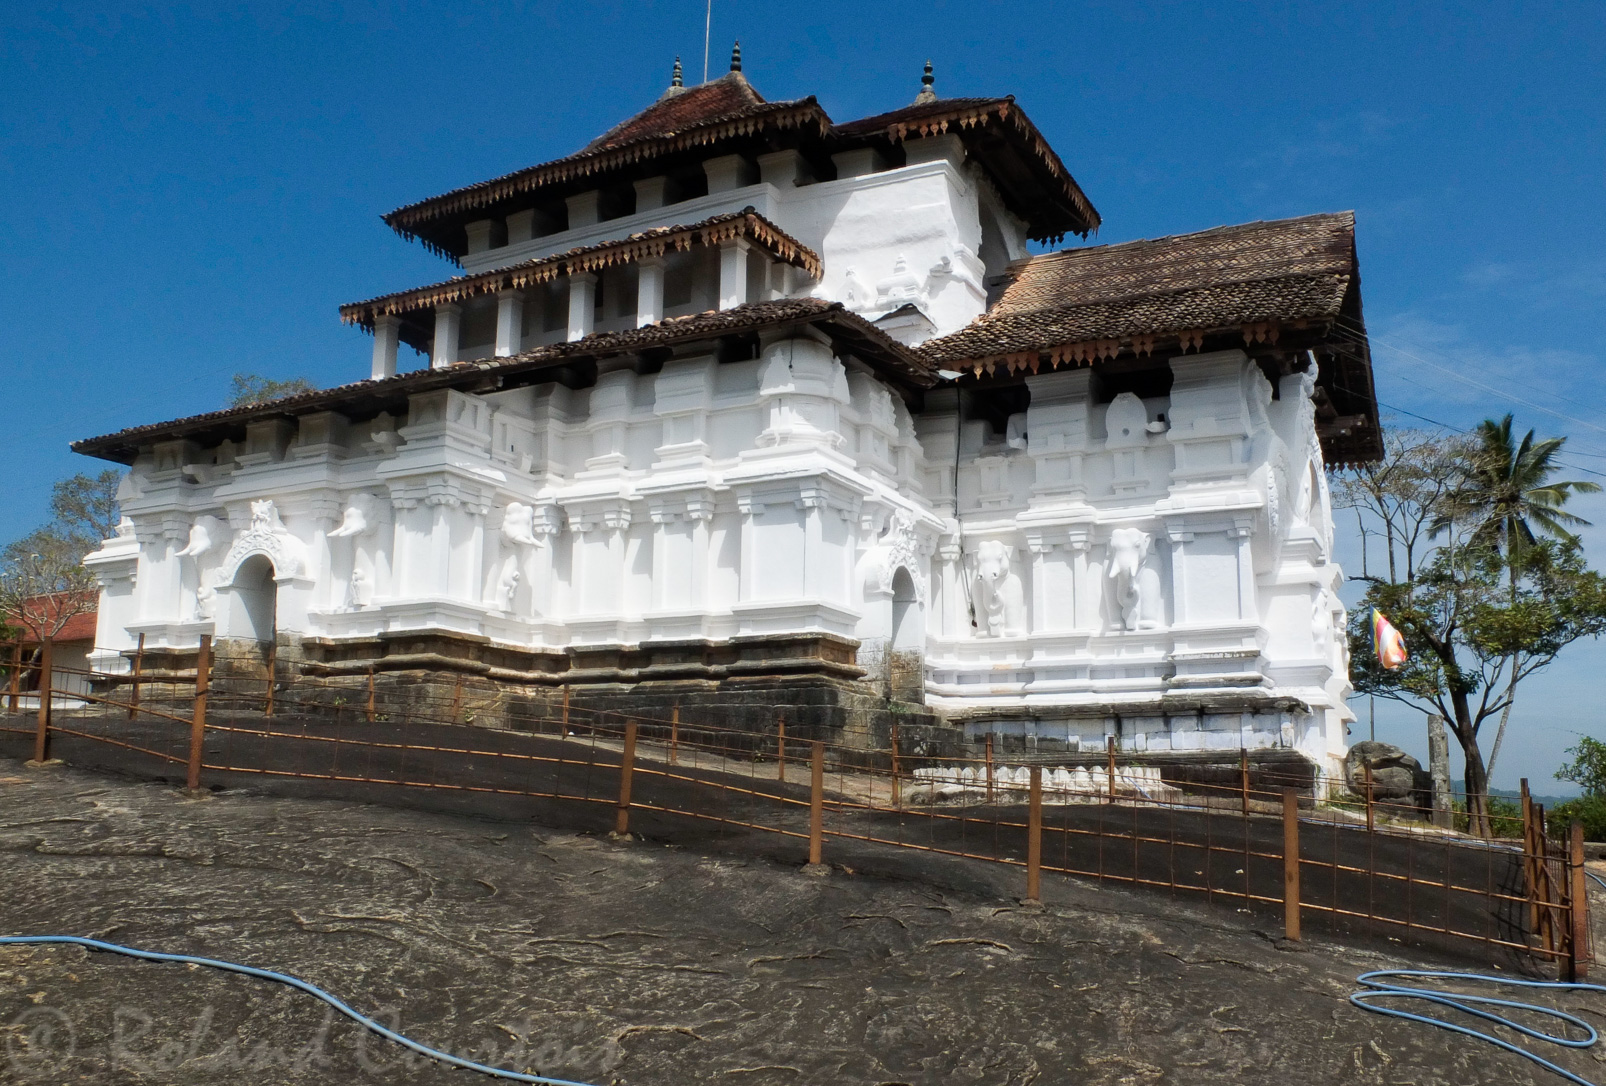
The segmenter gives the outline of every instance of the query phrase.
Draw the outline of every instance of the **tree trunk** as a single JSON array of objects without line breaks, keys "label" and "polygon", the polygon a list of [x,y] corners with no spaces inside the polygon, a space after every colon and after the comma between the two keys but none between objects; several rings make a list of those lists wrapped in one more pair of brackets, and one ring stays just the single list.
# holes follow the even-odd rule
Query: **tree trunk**
[{"label": "tree trunk", "polygon": [[1487,798],[1488,780],[1484,760],[1478,745],[1467,697],[1464,691],[1454,691],[1451,696],[1455,713],[1454,730],[1464,758],[1466,798],[1469,832],[1480,837],[1491,837]]}]

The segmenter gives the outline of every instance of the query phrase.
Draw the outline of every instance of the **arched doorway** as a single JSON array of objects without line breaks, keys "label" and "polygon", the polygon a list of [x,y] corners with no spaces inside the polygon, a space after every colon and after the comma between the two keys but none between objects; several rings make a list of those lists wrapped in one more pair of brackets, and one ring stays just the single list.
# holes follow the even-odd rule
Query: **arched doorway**
[{"label": "arched doorway", "polygon": [[228,604],[219,636],[268,643],[275,641],[277,590],[274,565],[266,556],[258,554],[248,558],[241,563],[228,590]]},{"label": "arched doorway", "polygon": [[923,608],[912,576],[907,568],[901,567],[895,572],[892,582],[892,616],[889,661],[889,677],[892,697],[903,700],[924,701],[924,673],[923,656],[926,639]]}]

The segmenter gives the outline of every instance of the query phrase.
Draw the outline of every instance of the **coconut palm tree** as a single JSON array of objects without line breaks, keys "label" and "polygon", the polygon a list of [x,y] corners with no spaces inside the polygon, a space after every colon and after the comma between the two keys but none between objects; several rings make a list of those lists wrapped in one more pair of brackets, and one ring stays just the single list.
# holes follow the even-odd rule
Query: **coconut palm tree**
[{"label": "coconut palm tree", "polygon": [[1538,533],[1560,538],[1574,538],[1568,528],[1588,526],[1590,522],[1562,509],[1573,494],[1600,492],[1600,485],[1583,481],[1552,481],[1550,477],[1557,471],[1556,457],[1568,439],[1561,437],[1537,441],[1532,429],[1518,443],[1514,442],[1511,413],[1500,420],[1486,419],[1476,428],[1466,478],[1452,498],[1453,513],[1442,516],[1436,527],[1441,530],[1450,526],[1450,516],[1472,528],[1472,542],[1498,547],[1506,557],[1514,586],[1523,548],[1533,543]]},{"label": "coconut palm tree", "polygon": [[[1513,602],[1516,598],[1519,572],[1526,551],[1535,541],[1537,534],[1573,540],[1570,528],[1589,526],[1590,522],[1562,508],[1574,494],[1600,492],[1602,486],[1588,481],[1554,481],[1550,478],[1558,468],[1556,458],[1568,439],[1560,437],[1536,441],[1533,429],[1518,442],[1514,441],[1512,413],[1500,420],[1486,419],[1475,430],[1465,478],[1451,498],[1450,509],[1435,525],[1435,532],[1452,527],[1452,519],[1471,528],[1471,542],[1496,548],[1505,558]],[[1516,675],[1515,667],[1486,771],[1492,775],[1512,708]]]}]

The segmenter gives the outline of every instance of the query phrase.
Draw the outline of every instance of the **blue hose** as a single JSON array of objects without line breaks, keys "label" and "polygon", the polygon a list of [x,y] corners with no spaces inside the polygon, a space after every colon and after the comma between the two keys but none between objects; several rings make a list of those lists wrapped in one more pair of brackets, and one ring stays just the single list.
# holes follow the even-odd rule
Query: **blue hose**
[{"label": "blue hose", "polygon": [[370,1031],[427,1057],[450,1065],[509,1080],[553,1086],[589,1086],[587,1084],[500,1069],[468,1060],[428,1047],[386,1027],[353,1009],[336,997],[308,982],[291,975],[211,958],[147,951],[85,937],[48,935],[44,936],[0,936],[0,945],[66,944],[120,954],[147,961],[172,962],[203,966],[282,983],[316,997]]},{"label": "blue hose", "polygon": [[1606,888],[1606,881],[1591,872],[1586,871],[1585,873],[1587,877],[1593,880],[1604,888]]},{"label": "blue hose", "polygon": [[[1447,1007],[1513,1030],[1535,1040],[1581,1050],[1593,1046],[1600,1037],[1594,1027],[1582,1019],[1551,1007],[1492,997],[1391,983],[1381,978],[1415,978],[1448,980],[1559,991],[1589,991],[1606,993],[1606,986],[1585,983],[1547,982],[1481,974],[1424,970],[1382,970],[1362,974],[1356,979],[1366,990],[1350,994],[1350,1003],[1371,1012],[1423,1023],[1483,1040],[1530,1060],[1580,1086],[1596,1085],[1523,1047],[1500,1037],[1442,1019],[1369,1002],[1385,999],[1419,1000]],[[1500,1007],[1555,1019],[1586,1034],[1580,1038],[1554,1035],[1518,1022],[1512,1018],[1480,1007]]]}]

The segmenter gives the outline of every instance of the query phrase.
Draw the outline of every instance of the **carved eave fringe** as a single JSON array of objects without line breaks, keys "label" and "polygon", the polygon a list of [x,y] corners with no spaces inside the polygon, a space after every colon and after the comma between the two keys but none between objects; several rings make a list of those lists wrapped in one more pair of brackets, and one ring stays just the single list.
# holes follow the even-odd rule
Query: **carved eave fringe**
[{"label": "carved eave fringe", "polygon": [[[886,135],[894,143],[900,143],[912,135],[923,137],[944,134],[952,127],[966,130],[994,119],[1012,129],[1022,138],[1038,159],[1059,182],[1066,197],[1091,227],[1082,236],[1097,229],[1101,222],[1099,214],[1075,185],[1061,159],[1022,111],[1014,108],[1013,97],[998,102],[959,108],[943,113],[927,116],[915,121],[895,122],[887,127]],[[1038,239],[1055,244],[1060,237]]]},{"label": "carved eave fringe", "polygon": [[646,139],[611,149],[577,154],[398,209],[384,216],[384,221],[409,241],[418,238],[413,228],[439,218],[480,209],[547,186],[577,180],[653,158],[767,130],[814,127],[821,138],[827,134],[831,121],[812,98],[776,109],[704,124],[690,130]]},{"label": "carved eave fringe", "polygon": [[[969,369],[973,375],[1027,372],[1035,374],[1045,366],[1050,370],[1066,366],[1077,367],[1101,361],[1112,361],[1124,352],[1133,357],[1145,357],[1153,354],[1158,345],[1175,341],[1180,353],[1202,350],[1207,336],[1235,331],[1241,334],[1247,347],[1259,343],[1275,346],[1281,335],[1281,323],[1273,320],[1240,325],[1235,328],[1189,329],[1119,338],[1087,340],[1019,351],[980,356],[954,365],[957,370]],[[1310,326],[1309,320],[1301,319],[1291,323],[1294,328],[1302,330]]]},{"label": "carved eave fringe", "polygon": [[523,264],[342,306],[341,321],[371,330],[377,317],[419,311],[485,294],[525,289],[571,274],[578,274],[663,256],[668,250],[687,251],[697,244],[713,247],[727,240],[746,237],[775,260],[795,266],[817,281],[823,275],[823,265],[817,254],[755,212],[746,210],[688,225],[662,228],[624,239],[553,255]]}]

